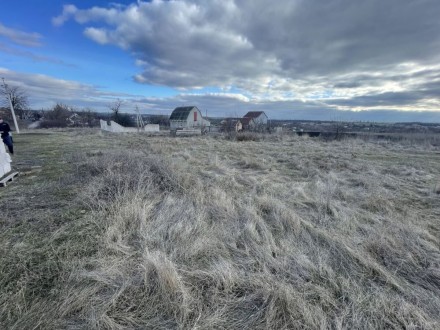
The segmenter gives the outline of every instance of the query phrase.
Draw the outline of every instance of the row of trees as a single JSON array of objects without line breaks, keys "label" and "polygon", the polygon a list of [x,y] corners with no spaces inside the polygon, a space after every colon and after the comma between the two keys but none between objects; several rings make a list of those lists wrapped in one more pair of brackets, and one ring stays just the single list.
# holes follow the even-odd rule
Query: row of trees
[{"label": "row of trees", "polygon": [[[119,99],[108,105],[110,113],[99,113],[87,108],[82,110],[77,110],[64,104],[59,103],[49,110],[43,110],[37,111],[29,109],[28,96],[24,89],[18,86],[9,86],[3,82],[0,92],[0,106],[8,110],[11,102],[16,115],[20,120],[32,120],[34,121],[42,119],[41,123],[41,127],[46,128],[55,127],[84,126],[88,127],[99,126],[99,119],[112,120],[123,126],[129,127],[137,125],[130,114],[120,112],[124,101]],[[154,116],[148,121],[151,123],[157,123],[163,125],[168,124],[168,118],[161,116]]]},{"label": "row of trees", "polygon": [[[52,109],[38,111],[29,109],[28,97],[25,91],[20,87],[13,87],[3,84],[0,94],[0,108],[3,107],[8,119],[9,115],[9,97],[16,115],[19,119],[37,121],[41,120],[40,127],[44,128],[61,127],[94,127],[99,126],[99,120],[112,120],[125,127],[132,127],[136,126],[136,121],[131,114],[124,113],[120,113],[123,106],[123,101],[118,99],[108,105],[109,113],[96,112],[91,109],[87,108],[81,110],[75,109],[67,105],[59,103],[55,105]],[[163,126],[169,125],[168,116],[163,116],[157,115],[148,117],[148,123],[159,124]]]}]

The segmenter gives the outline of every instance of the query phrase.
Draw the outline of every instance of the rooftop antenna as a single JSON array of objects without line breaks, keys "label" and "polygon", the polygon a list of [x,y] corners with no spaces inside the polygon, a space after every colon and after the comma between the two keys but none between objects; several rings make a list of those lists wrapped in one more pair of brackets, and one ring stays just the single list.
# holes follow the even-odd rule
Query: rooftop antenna
[{"label": "rooftop antenna", "polygon": [[15,114],[12,102],[11,96],[11,92],[9,92],[8,87],[9,86],[5,83],[5,79],[2,77],[3,84],[2,85],[8,98],[9,103],[13,119],[16,130],[18,134],[20,133]]}]

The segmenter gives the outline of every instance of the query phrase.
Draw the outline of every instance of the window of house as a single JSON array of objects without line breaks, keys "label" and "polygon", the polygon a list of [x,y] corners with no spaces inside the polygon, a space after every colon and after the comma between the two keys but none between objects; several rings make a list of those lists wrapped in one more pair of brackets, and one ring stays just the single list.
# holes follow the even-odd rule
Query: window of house
[{"label": "window of house", "polygon": [[197,121],[197,111],[195,111],[194,114],[194,121]]}]

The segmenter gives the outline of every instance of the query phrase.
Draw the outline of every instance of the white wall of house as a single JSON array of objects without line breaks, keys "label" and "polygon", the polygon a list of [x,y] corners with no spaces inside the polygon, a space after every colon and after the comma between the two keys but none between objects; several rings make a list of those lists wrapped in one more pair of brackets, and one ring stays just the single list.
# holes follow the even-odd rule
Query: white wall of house
[{"label": "white wall of house", "polygon": [[186,128],[187,122],[187,121],[170,120],[170,128],[171,130],[175,130],[179,128]]},{"label": "white wall of house", "polygon": [[261,129],[261,128],[266,126],[268,122],[268,117],[263,113],[257,117],[252,119],[249,123],[249,128],[252,129]]},{"label": "white wall of house", "polygon": [[253,119],[256,125],[262,125],[260,124],[267,125],[268,121],[268,118],[266,114],[264,113],[261,114],[256,118]]}]

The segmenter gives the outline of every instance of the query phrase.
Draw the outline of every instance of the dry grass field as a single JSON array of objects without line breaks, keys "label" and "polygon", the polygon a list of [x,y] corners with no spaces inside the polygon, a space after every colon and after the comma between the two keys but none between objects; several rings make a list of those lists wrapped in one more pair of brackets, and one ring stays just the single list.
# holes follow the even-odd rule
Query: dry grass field
[{"label": "dry grass field", "polygon": [[351,140],[332,141],[290,136],[266,136],[257,141],[238,141],[209,137],[174,138],[139,135],[109,135],[90,130],[71,130],[15,135],[16,153],[13,166],[24,174],[15,182],[0,190],[0,324],[2,329],[382,329],[440,329],[440,149],[427,141],[406,140],[399,142]]}]

